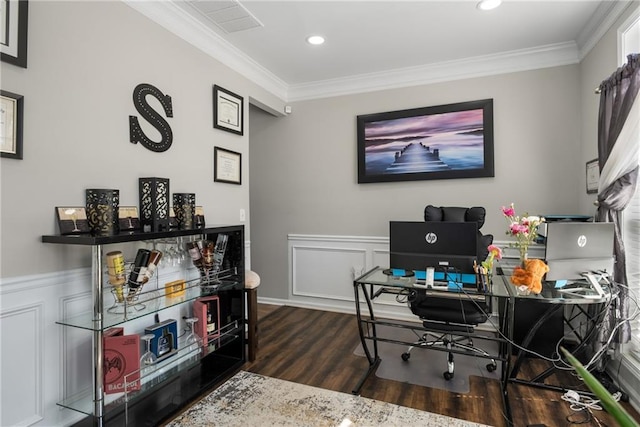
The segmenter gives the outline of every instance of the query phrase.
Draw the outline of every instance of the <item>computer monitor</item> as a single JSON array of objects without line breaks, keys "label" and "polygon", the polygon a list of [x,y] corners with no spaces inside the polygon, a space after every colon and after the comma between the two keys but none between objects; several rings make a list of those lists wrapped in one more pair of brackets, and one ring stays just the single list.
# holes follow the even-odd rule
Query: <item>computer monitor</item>
[{"label": "computer monitor", "polygon": [[424,270],[428,267],[434,267],[436,271],[453,271],[457,273],[465,273],[474,274],[474,261],[476,261],[478,231],[476,222],[432,222],[390,221],[390,266],[393,268],[411,270]]},{"label": "computer monitor", "polygon": [[582,272],[605,271],[613,275],[614,258],[613,254],[614,240],[614,223],[572,222],[552,222],[547,224],[547,231],[545,255],[545,259],[549,267],[545,280],[549,281],[568,280],[582,279]]}]

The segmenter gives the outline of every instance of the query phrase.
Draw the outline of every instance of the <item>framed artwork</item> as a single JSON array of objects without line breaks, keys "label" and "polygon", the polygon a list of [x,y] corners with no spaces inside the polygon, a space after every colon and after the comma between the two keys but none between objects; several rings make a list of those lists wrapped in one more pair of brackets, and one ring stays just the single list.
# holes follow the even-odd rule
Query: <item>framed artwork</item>
[{"label": "framed artwork", "polygon": [[74,234],[78,234],[89,233],[90,231],[89,225],[86,213],[85,207],[55,207],[60,233],[61,235]]},{"label": "framed artwork", "polygon": [[590,161],[586,162],[586,190],[587,194],[596,194],[598,191],[599,175],[600,177],[599,169],[599,165],[598,158]]},{"label": "framed artwork", "polygon": [[138,208],[135,206],[120,206],[118,210],[119,222],[119,227],[121,231],[131,231],[140,229],[140,221],[138,213]]},{"label": "framed artwork", "polygon": [[214,146],[214,181],[241,185],[241,153],[235,152]]},{"label": "framed artwork", "polygon": [[10,63],[20,67],[27,68],[27,52],[28,0],[0,0],[0,21],[4,25],[0,25],[0,59],[4,62]]},{"label": "framed artwork", "polygon": [[492,98],[474,101],[357,116],[358,183],[406,181],[444,179],[490,177],[494,177],[493,102]]},{"label": "framed artwork", "polygon": [[23,159],[23,105],[24,101],[23,96],[6,91],[0,90],[0,156],[17,159]]},{"label": "framed artwork", "polygon": [[226,131],[240,135],[243,135],[243,97],[214,84],[213,89],[213,102],[214,124],[214,128],[220,129]]}]

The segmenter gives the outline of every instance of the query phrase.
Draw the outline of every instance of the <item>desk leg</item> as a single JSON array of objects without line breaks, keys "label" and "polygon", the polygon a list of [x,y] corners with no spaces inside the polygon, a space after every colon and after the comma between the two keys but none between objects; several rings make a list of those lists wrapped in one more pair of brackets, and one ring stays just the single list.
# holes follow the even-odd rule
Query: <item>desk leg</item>
[{"label": "desk leg", "polygon": [[376,326],[375,324],[371,324],[371,330],[373,342],[373,354],[371,351],[367,342],[362,320],[362,315],[360,305],[360,289],[361,289],[366,301],[369,313],[370,320],[375,320],[371,299],[365,284],[359,284],[354,281],[354,291],[358,329],[362,346],[370,366],[367,371],[359,381],[356,386],[352,391],[353,394],[358,395],[364,383],[372,373],[376,370],[379,365],[381,360],[378,352]]},{"label": "desk leg", "polygon": [[500,347],[504,353],[503,357],[501,377],[501,386],[503,405],[504,410],[508,427],[513,427],[513,419],[509,400],[508,391],[511,369],[511,356],[513,349],[513,343],[515,307],[515,298],[512,296],[505,300],[507,305],[506,310],[506,314],[502,320],[501,325],[503,337],[507,339],[506,345],[501,345]]}]

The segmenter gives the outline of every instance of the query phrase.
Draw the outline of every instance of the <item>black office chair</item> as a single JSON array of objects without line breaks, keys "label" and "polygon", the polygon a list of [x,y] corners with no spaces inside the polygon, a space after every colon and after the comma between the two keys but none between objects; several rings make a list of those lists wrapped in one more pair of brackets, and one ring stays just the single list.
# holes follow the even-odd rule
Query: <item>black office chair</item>
[{"label": "black office chair", "polygon": [[486,211],[484,207],[473,207],[469,208],[461,207],[436,207],[432,205],[427,205],[424,210],[424,221],[431,221],[458,222],[476,222],[478,226],[477,253],[478,262],[486,259],[488,252],[488,246],[492,244],[494,236],[490,234],[483,235],[480,231],[485,221]]},{"label": "black office chair", "polygon": [[[410,351],[415,347],[445,346],[449,351],[456,348],[464,350],[470,354],[478,354],[490,359],[486,367],[489,372],[493,372],[497,366],[495,360],[491,358],[489,353],[482,349],[474,346],[471,336],[474,332],[474,327],[487,321],[491,308],[486,301],[469,299],[462,293],[454,297],[438,297],[431,295],[427,296],[425,290],[413,290],[409,296],[409,304],[411,311],[421,319],[425,328],[429,330],[402,354],[402,359],[407,362],[410,357]],[[483,207],[464,208],[460,207],[436,207],[429,204],[424,211],[425,221],[472,222],[478,222],[478,236],[477,259],[482,262],[488,254],[488,247],[493,241],[493,235],[484,235],[479,231],[484,223],[485,211]],[[448,351],[448,369],[442,374],[447,381],[454,377],[454,359],[453,352]]]}]

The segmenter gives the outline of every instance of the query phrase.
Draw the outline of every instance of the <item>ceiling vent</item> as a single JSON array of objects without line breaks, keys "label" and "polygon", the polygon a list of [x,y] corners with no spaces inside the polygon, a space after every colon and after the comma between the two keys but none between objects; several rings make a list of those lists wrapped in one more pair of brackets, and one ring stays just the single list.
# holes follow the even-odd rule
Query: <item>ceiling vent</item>
[{"label": "ceiling vent", "polygon": [[194,0],[189,3],[198,10],[219,27],[226,33],[233,33],[259,27],[263,27],[262,23],[241,4],[237,1],[233,0],[228,1],[212,0]]}]

